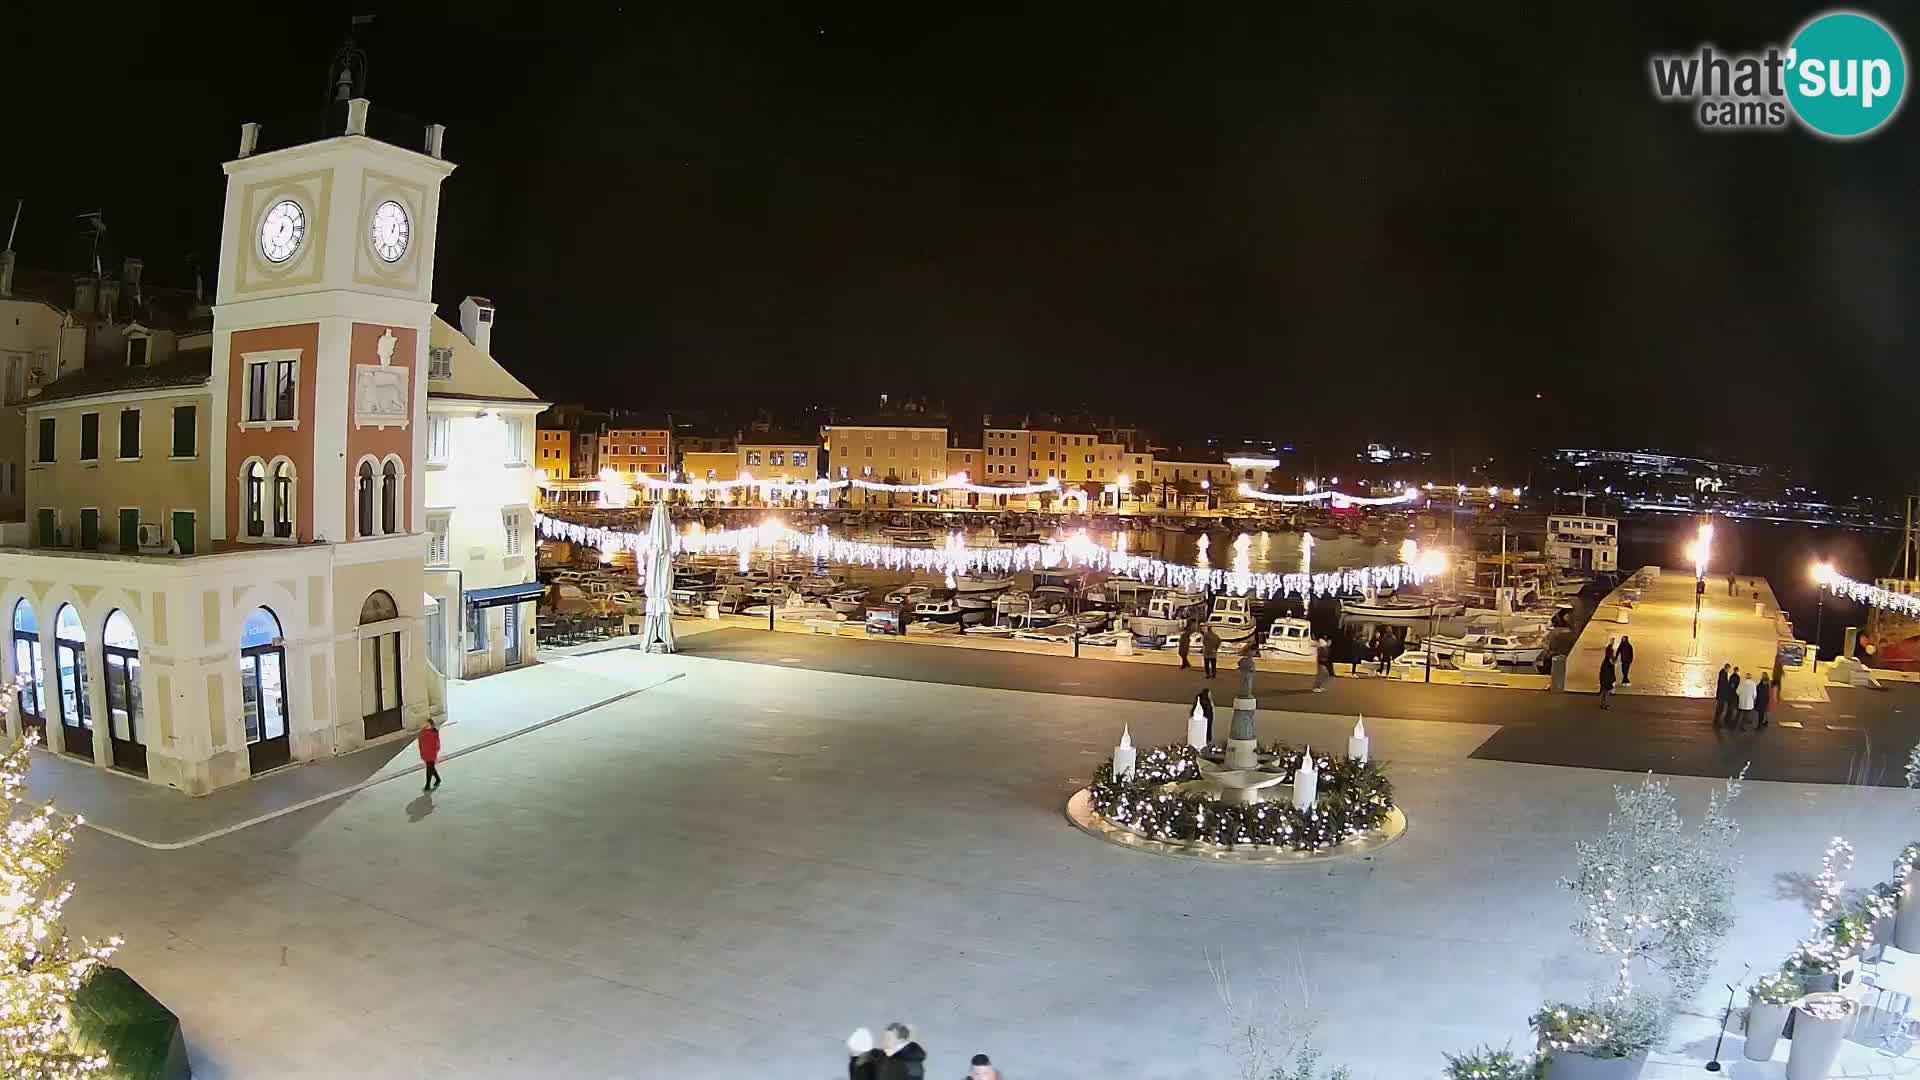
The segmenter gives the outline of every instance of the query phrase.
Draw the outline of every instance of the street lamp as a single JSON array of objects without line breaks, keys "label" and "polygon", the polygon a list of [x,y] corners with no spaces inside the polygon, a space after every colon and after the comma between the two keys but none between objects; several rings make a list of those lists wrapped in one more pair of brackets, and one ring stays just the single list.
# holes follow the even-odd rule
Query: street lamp
[{"label": "street lamp", "polygon": [[1201,485],[1206,502],[1206,507],[1209,511],[1213,509],[1213,505],[1210,479],[1202,478]]},{"label": "street lamp", "polygon": [[1695,541],[1689,546],[1687,553],[1694,563],[1696,572],[1695,609],[1693,621],[1691,655],[1695,657],[1699,656],[1699,620],[1704,595],[1706,566],[1710,558],[1713,527],[1710,522],[1702,522],[1698,528]]},{"label": "street lamp", "polygon": [[1820,562],[1814,564],[1811,569],[1812,577],[1818,587],[1816,594],[1817,599],[1816,630],[1814,646],[1814,661],[1817,669],[1818,653],[1822,637],[1825,593],[1835,577],[1835,571],[1831,562]]}]

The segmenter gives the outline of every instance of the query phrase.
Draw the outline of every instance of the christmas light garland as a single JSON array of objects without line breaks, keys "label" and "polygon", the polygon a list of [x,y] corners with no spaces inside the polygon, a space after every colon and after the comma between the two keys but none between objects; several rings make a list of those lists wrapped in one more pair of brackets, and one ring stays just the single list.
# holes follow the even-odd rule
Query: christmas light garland
[{"label": "christmas light garland", "polygon": [[[940,576],[1003,576],[1019,572],[1081,568],[1130,577],[1149,584],[1258,597],[1348,595],[1385,592],[1424,581],[1429,564],[1394,564],[1317,573],[1256,573],[1197,565],[1183,565],[1109,549],[1089,539],[1083,531],[1062,542],[970,548],[951,535],[943,547],[916,547],[832,537],[824,527],[805,533],[771,519],[755,527],[727,530],[701,530],[673,537],[672,554],[746,556],[755,551],[836,565],[850,565]],[[630,550],[643,562],[652,557],[646,532],[582,524],[536,512],[535,525],[538,536],[595,547],[603,551]]]},{"label": "christmas light garland", "polygon": [[[1199,750],[1182,742],[1141,752],[1129,779],[1115,781],[1110,761],[1097,767],[1088,791],[1092,807],[1101,817],[1128,830],[1156,840],[1202,842],[1229,847],[1252,845],[1313,852],[1333,847],[1380,827],[1394,808],[1392,786],[1377,762],[1343,758],[1316,758],[1319,780],[1317,801],[1309,811],[1298,810],[1289,802],[1236,803],[1205,795],[1167,789],[1172,784],[1202,779]],[[1276,743],[1259,748],[1264,770],[1290,776],[1300,767],[1303,749]],[[1224,747],[1214,746],[1207,751],[1213,758],[1224,754]]]},{"label": "christmas light garland", "polygon": [[1382,506],[1411,504],[1425,494],[1417,489],[1408,489],[1398,495],[1383,497],[1370,497],[1356,496],[1330,490],[1298,495],[1268,493],[1254,489],[1250,484],[1242,483],[1238,489],[1241,496],[1263,502],[1290,504],[1303,504],[1330,501],[1336,507],[1353,506]]},{"label": "christmas light garland", "polygon": [[[1061,491],[1061,483],[1057,478],[1026,485],[997,486],[972,483],[965,471],[928,483],[890,483],[858,477],[839,479],[792,480],[754,477],[750,474],[729,480],[704,480],[676,481],[635,473],[635,483],[654,491],[679,491],[700,495],[710,492],[727,492],[738,488],[767,489],[790,494],[815,494],[852,487],[869,490],[899,493],[929,493],[952,490],[998,495],[1026,495]],[[602,484],[620,484],[616,474],[610,477],[611,470],[603,470]]]},{"label": "christmas light garland", "polygon": [[1920,617],[1920,594],[1897,593],[1880,587],[1853,580],[1823,567],[1818,575],[1818,584],[1837,597],[1909,616]]}]

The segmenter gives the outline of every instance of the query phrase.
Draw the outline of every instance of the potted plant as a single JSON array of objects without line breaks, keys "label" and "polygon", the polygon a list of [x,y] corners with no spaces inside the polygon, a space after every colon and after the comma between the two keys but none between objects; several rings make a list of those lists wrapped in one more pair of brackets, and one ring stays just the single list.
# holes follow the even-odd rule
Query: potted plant
[{"label": "potted plant", "polygon": [[1543,1064],[1540,1058],[1513,1054],[1509,1048],[1494,1050],[1485,1045],[1464,1055],[1446,1054],[1447,1067],[1443,1080],[1539,1080]]},{"label": "potted plant", "polygon": [[1795,1005],[1795,1033],[1791,1045],[1786,1072],[1787,1080],[1826,1080],[1844,1041],[1845,1032],[1858,1006],[1853,1000],[1838,993],[1818,993],[1801,998]]},{"label": "potted plant", "polygon": [[1893,934],[1893,945],[1905,951],[1920,952],[1920,898],[1915,897],[1913,874],[1916,859],[1920,859],[1920,843],[1907,845],[1897,861],[1891,884],[1896,891],[1897,914]]},{"label": "potted plant", "polygon": [[1633,998],[1584,1005],[1550,1004],[1529,1019],[1539,1039],[1543,1080],[1637,1080],[1644,1068],[1649,1050],[1660,1035],[1662,1023],[1661,1009],[1651,998]]},{"label": "potted plant", "polygon": [[1744,1053],[1747,1059],[1755,1061],[1771,1060],[1792,1006],[1801,996],[1800,981],[1784,972],[1760,977],[1749,990],[1749,1004],[1746,1016]]}]

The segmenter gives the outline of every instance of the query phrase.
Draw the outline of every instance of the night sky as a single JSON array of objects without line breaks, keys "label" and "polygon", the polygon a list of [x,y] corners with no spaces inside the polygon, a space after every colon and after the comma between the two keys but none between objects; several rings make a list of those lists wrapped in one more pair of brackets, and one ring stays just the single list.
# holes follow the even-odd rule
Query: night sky
[{"label": "night sky", "polygon": [[[1130,414],[1167,433],[1406,444],[1505,454],[1548,444],[1641,445],[1803,466],[1816,481],[1901,490],[1912,484],[1916,333],[1912,320],[1920,135],[1911,109],[1864,143],[1830,144],[1800,132],[1710,136],[1648,90],[1649,52],[1775,44],[1820,7],[1742,2],[1664,6],[1346,6],[1272,14],[1260,8],[1079,5],[652,7],[546,24],[528,8],[455,20],[383,15],[363,33],[374,103],[448,125],[447,155],[461,166],[445,186],[436,292],[447,317],[469,291],[499,302],[495,353],[546,397],[603,404],[863,407],[883,392],[999,409],[1090,407]],[[123,252],[143,255],[154,283],[186,283],[185,253],[216,257],[223,174],[241,123],[319,107],[345,17],[264,12],[247,21],[204,20],[166,8],[102,18],[55,46],[11,49],[0,208],[25,195],[22,264],[81,266],[73,213],[101,208]],[[1920,40],[1920,5],[1874,6],[1909,42]]]}]

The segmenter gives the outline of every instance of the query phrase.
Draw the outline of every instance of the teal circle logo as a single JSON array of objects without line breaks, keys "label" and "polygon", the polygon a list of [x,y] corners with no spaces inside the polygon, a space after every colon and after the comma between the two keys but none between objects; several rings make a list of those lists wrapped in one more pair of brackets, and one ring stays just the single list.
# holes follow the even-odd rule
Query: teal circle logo
[{"label": "teal circle logo", "polygon": [[1786,91],[1790,104],[1801,121],[1815,132],[1833,138],[1853,138],[1873,132],[1893,117],[1903,101],[1905,82],[1905,58],[1899,41],[1879,20],[1854,12],[1831,12],[1814,18],[1799,30],[1790,44]]}]

